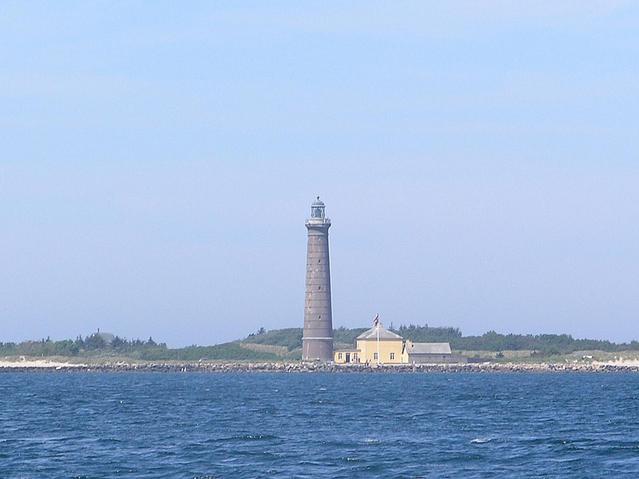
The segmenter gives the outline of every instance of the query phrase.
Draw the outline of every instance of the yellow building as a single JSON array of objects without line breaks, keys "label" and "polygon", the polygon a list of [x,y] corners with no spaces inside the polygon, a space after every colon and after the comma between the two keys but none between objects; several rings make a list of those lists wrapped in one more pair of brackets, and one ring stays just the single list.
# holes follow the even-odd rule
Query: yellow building
[{"label": "yellow building", "polygon": [[384,328],[380,321],[376,317],[373,327],[361,334],[356,339],[356,348],[339,349],[334,352],[334,362],[338,364],[357,363],[380,364],[399,364],[408,362],[404,348],[404,342],[402,337]]},{"label": "yellow building", "polygon": [[359,363],[359,350],[355,348],[347,348],[343,349],[338,349],[334,351],[334,362],[340,364]]},{"label": "yellow building", "polygon": [[449,343],[445,342],[437,343],[415,343],[410,340],[405,340],[396,333],[386,330],[376,316],[373,322],[373,327],[356,337],[356,347],[334,350],[334,363],[339,364],[346,364],[359,363],[372,365],[381,364],[427,364],[450,363],[464,363],[468,360],[460,354],[453,354]]}]

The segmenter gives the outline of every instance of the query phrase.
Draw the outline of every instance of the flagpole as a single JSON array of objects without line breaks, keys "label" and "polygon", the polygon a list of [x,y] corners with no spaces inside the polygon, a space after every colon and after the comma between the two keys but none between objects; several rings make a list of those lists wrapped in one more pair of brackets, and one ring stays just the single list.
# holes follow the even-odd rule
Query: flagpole
[{"label": "flagpole", "polygon": [[380,315],[377,315],[376,318],[376,326],[377,346],[377,363],[379,366],[380,362],[380,353],[379,334],[379,321],[378,316]]}]

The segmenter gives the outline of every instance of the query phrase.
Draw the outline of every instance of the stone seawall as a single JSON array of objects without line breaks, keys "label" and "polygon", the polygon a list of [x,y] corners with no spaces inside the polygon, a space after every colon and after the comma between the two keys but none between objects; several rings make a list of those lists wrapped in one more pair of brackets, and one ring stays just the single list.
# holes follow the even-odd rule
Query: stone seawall
[{"label": "stone seawall", "polygon": [[568,373],[572,372],[593,373],[618,372],[639,372],[639,365],[604,363],[497,363],[451,364],[383,365],[377,366],[355,365],[336,365],[328,363],[282,362],[183,362],[155,362],[133,363],[120,362],[95,364],[51,363],[41,360],[37,366],[30,362],[25,363],[18,361],[13,362],[5,361],[0,364],[0,372],[184,372],[223,373],[275,372],[288,373],[374,373],[535,373]]}]

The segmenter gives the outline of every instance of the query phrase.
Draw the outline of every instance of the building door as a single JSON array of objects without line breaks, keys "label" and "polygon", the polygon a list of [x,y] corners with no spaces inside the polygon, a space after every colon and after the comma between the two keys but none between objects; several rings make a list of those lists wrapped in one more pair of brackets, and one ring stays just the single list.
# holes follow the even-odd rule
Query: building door
[{"label": "building door", "polygon": [[345,353],[345,361],[346,363],[350,363],[350,353]]}]

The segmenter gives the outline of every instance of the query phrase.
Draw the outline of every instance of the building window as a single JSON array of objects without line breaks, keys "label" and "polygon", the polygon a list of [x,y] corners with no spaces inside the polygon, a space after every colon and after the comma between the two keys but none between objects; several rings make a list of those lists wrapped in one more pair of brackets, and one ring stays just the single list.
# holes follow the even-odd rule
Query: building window
[{"label": "building window", "polygon": [[390,360],[394,360],[395,358],[395,354],[396,353],[392,352],[390,354]]},{"label": "building window", "polygon": [[378,358],[378,354],[376,351],[373,356],[373,359],[377,360]]},{"label": "building window", "polygon": [[338,359],[340,359],[341,361],[342,357],[342,353],[338,353]]}]

